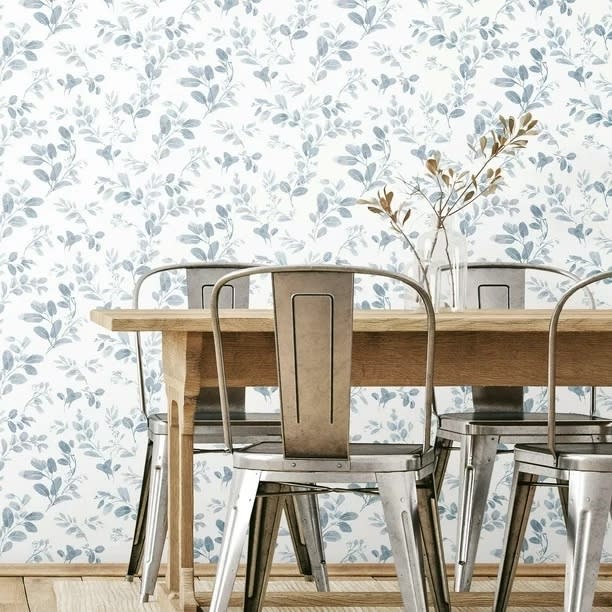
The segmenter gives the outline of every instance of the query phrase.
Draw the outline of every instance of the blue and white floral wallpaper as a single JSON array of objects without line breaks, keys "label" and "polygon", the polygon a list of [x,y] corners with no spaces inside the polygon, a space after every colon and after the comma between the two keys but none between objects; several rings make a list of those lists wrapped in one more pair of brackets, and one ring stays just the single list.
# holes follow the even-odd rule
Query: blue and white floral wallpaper
[{"label": "blue and white floral wallpaper", "polygon": [[[477,161],[472,145],[495,125],[497,116],[531,112],[539,121],[540,134],[506,167],[506,187],[463,214],[460,227],[469,239],[471,258],[553,263],[585,276],[612,266],[612,228],[610,224],[612,135],[612,1],[606,0],[9,0],[1,4],[0,97],[0,513],[0,562],[124,562],[128,555],[146,440],[146,427],[137,404],[133,338],[99,329],[88,321],[91,308],[128,306],[136,278],[153,266],[173,261],[350,262],[410,271],[410,254],[388,226],[356,201],[404,177],[422,174],[424,160],[436,148],[444,160],[471,168]],[[320,499],[329,562],[377,562],[391,559],[380,508],[376,499],[338,494]],[[419,391],[410,389],[354,389],[355,428],[370,439],[404,440],[416,419]],[[218,553],[230,470],[223,457],[196,460],[198,499],[196,560],[213,561]],[[532,563],[563,560],[564,538],[555,492],[543,490],[537,498],[523,557]],[[493,561],[501,544],[511,465],[507,456],[498,461],[478,559]],[[453,560],[458,471],[451,466],[440,503],[449,560]],[[180,291],[167,279],[152,295],[157,305],[181,305]],[[153,400],[163,401],[154,346],[149,356],[147,384]],[[468,389],[447,391],[448,405],[469,408]],[[554,300],[545,281],[532,280],[530,296]],[[529,401],[534,409],[545,408],[542,390],[532,389]],[[587,408],[583,389],[572,389],[566,398]],[[279,560],[291,559],[287,536],[279,539]],[[612,412],[612,398],[602,389],[599,409]],[[423,216],[414,215],[413,236],[424,230]],[[254,395],[266,403],[275,393],[262,389]]]}]

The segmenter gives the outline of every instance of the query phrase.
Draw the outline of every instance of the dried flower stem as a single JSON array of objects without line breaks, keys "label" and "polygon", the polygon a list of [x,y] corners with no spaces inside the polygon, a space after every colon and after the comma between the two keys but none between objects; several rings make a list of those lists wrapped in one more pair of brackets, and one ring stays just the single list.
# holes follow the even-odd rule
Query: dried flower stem
[{"label": "dried flower stem", "polygon": [[[436,230],[443,230],[446,243],[445,250],[450,266],[451,260],[448,242],[448,235],[445,223],[447,218],[465,209],[481,197],[492,194],[503,185],[502,169],[503,164],[493,170],[489,165],[502,155],[512,155],[527,145],[527,137],[534,135],[537,122],[529,112],[517,118],[499,116],[500,130],[491,130],[489,137],[483,136],[479,139],[480,151],[485,158],[480,167],[474,172],[456,170],[450,166],[445,169],[440,166],[440,153],[436,152],[425,164],[430,180],[434,181],[437,191],[434,196],[427,195],[416,178],[412,183],[401,179],[409,188],[409,197],[417,196],[429,205],[436,217]],[[428,267],[425,262],[429,261],[435,250],[438,238],[437,231],[429,251],[423,260],[404,228],[411,215],[412,208],[405,209],[402,204],[397,208],[392,208],[393,191],[388,193],[385,186],[382,196],[379,192],[376,199],[358,201],[367,205],[370,211],[388,218],[392,227],[403,239],[415,257],[426,284],[426,289],[431,293],[431,289],[427,273]],[[452,295],[454,300],[455,279],[452,265],[450,267]]]}]

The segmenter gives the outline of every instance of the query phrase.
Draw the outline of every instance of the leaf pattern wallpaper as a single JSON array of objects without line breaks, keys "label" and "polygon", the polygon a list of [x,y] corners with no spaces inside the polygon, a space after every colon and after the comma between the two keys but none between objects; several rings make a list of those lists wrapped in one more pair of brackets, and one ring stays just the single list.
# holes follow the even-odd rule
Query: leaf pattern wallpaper
[{"label": "leaf pattern wallpaper", "polygon": [[[410,254],[388,225],[357,202],[388,185],[402,198],[400,178],[422,175],[426,158],[437,149],[444,160],[470,168],[477,162],[478,140],[496,126],[497,117],[531,112],[539,121],[539,134],[505,167],[506,187],[463,212],[459,228],[469,238],[470,258],[549,263],[589,276],[612,266],[612,228],[610,224],[612,135],[612,2],[606,0],[104,0],[9,0],[1,3],[0,100],[0,512],[0,562],[125,562],[128,557],[146,443],[146,424],[138,408],[133,337],[107,332],[89,322],[89,310],[98,307],[128,307],[136,279],[150,268],[167,262],[230,260],[262,263],[349,262],[411,272]],[[375,497],[338,494],[319,498],[329,562],[383,562],[391,560],[381,509]],[[409,438],[418,419],[419,389],[354,389],[354,435],[364,439],[399,441]],[[197,502],[195,560],[217,559],[231,469],[223,456],[196,457]],[[525,562],[562,561],[565,532],[555,490],[539,490],[523,550]],[[500,555],[512,459],[498,459],[479,554],[483,563]],[[454,557],[458,468],[450,467],[439,504],[449,560]],[[153,405],[164,406],[158,345],[152,338],[148,346],[146,386]],[[184,306],[181,284],[167,275],[150,293],[153,306]],[[545,279],[529,279],[529,301],[550,306],[560,288]],[[443,404],[456,409],[470,409],[469,388],[446,389]],[[586,389],[565,390],[563,400],[588,409]],[[389,307],[391,298],[380,285],[364,307]],[[275,390],[259,388],[248,395],[254,404],[274,402]],[[543,389],[530,389],[528,403],[532,410],[545,410]],[[425,212],[417,206],[410,230],[415,237],[426,228]],[[276,550],[280,562],[293,558],[285,531]],[[599,389],[599,411],[612,413],[612,394]],[[612,559],[610,540],[604,556]]]}]

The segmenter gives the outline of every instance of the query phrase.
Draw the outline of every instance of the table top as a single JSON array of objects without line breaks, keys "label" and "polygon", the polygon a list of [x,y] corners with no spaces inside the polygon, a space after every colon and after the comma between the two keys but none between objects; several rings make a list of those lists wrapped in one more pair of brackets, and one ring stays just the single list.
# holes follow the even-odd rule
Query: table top
[{"label": "table top", "polygon": [[[203,309],[96,309],[91,311],[91,320],[111,331],[188,331],[211,332],[210,310]],[[436,315],[436,327],[438,332],[548,333],[551,311],[547,309],[514,310],[471,310],[460,312],[441,312]],[[425,313],[417,311],[397,310],[354,310],[354,332],[413,332],[425,330]],[[228,309],[220,311],[222,330],[229,332],[272,332],[274,328],[272,309]],[[559,332],[612,332],[612,309],[591,310],[587,309],[566,309],[562,315],[559,325]]]}]

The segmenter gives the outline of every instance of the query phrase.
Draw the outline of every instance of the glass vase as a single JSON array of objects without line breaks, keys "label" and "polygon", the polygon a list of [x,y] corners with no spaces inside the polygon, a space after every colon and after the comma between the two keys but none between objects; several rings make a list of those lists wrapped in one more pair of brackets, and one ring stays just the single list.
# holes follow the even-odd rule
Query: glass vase
[{"label": "glass vase", "polygon": [[419,268],[419,280],[428,290],[436,311],[463,311],[466,307],[467,261],[467,242],[465,236],[455,227],[455,223],[448,216],[442,224],[435,216],[431,221],[430,230],[424,232],[418,239],[416,249],[420,259]]}]

